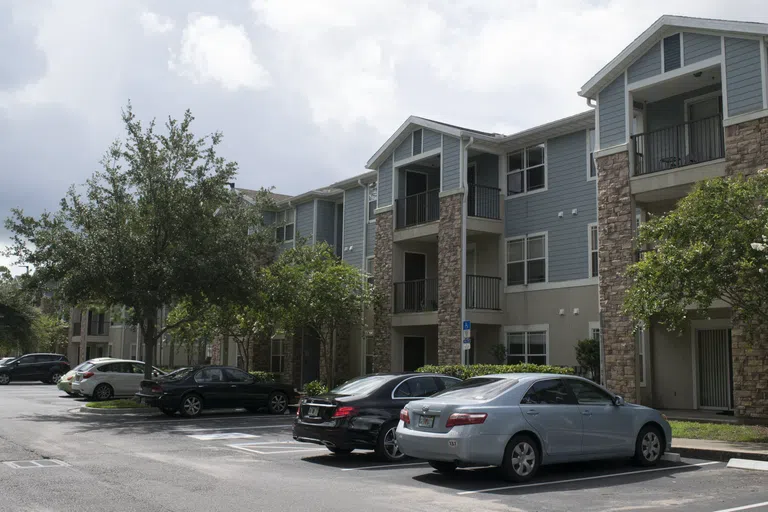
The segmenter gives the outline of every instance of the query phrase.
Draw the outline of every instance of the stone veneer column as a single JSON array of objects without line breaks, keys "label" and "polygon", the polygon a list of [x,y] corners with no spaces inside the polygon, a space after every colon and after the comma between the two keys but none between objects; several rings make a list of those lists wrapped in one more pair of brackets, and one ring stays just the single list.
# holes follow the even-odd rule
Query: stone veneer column
[{"label": "stone veneer column", "polygon": [[440,215],[438,235],[438,365],[454,365],[461,364],[461,297],[462,263],[462,193],[459,193],[440,198]]},{"label": "stone veneer column", "polygon": [[[759,340],[748,341],[741,326],[733,323],[731,352],[732,350],[734,408],[738,416],[749,417],[768,417],[768,333],[763,332]],[[751,175],[768,166],[768,118],[763,118],[725,127],[726,174],[730,176],[739,174]]]},{"label": "stone veneer column", "polygon": [[391,372],[392,347],[393,280],[393,237],[394,233],[393,212],[391,210],[376,214],[376,227],[374,257],[374,330],[375,343],[374,352],[374,372]]},{"label": "stone veneer column", "polygon": [[602,316],[601,335],[603,343],[606,387],[631,402],[637,401],[636,362],[636,350],[631,319],[621,313],[625,293],[631,284],[625,274],[626,268],[634,262],[632,223],[634,215],[630,193],[628,152],[624,152],[598,158],[598,211],[599,241],[599,305]]}]

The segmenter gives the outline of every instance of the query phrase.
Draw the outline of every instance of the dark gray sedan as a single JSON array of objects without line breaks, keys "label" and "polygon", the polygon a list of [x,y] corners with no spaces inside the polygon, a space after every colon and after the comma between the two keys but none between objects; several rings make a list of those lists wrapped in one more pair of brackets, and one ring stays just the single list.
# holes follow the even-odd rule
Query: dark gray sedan
[{"label": "dark gray sedan", "polygon": [[427,460],[439,472],[450,472],[460,466],[477,465],[493,465],[501,467],[506,478],[513,481],[524,481],[533,477],[541,465],[618,457],[633,457],[641,465],[655,465],[672,444],[671,428],[665,417],[654,409],[625,403],[623,399],[590,381],[579,377],[548,374],[500,374],[473,378],[424,400],[410,402],[402,411],[396,434],[399,449],[407,455]]}]

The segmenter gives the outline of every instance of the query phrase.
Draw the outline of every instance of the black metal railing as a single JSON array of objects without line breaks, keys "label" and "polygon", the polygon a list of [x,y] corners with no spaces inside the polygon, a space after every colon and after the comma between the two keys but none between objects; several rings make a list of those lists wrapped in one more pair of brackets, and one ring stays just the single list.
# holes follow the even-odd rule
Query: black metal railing
[{"label": "black metal railing", "polygon": [[408,196],[402,199],[396,199],[396,228],[399,229],[439,220],[439,188],[421,193]]},{"label": "black metal railing", "polygon": [[466,308],[473,309],[500,310],[500,300],[501,278],[495,277],[475,275],[466,275]]},{"label": "black metal railing", "polygon": [[437,311],[438,301],[437,278],[416,280],[394,283],[394,313],[410,313],[432,311]]},{"label": "black metal railing", "polygon": [[468,196],[468,216],[492,219],[500,219],[500,194],[501,190],[498,188],[475,184],[469,185]]},{"label": "black metal railing", "polygon": [[722,117],[719,115],[710,117],[631,136],[634,153],[634,175],[643,175],[724,158],[724,134]]}]

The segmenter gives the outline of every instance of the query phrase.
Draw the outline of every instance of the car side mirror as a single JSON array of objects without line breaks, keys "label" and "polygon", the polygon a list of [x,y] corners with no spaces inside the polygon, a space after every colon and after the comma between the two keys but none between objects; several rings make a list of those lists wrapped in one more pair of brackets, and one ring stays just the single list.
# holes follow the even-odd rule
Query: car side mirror
[{"label": "car side mirror", "polygon": [[623,398],[623,397],[617,395],[617,396],[614,397],[613,402],[615,406],[621,406],[625,405],[625,401]]}]

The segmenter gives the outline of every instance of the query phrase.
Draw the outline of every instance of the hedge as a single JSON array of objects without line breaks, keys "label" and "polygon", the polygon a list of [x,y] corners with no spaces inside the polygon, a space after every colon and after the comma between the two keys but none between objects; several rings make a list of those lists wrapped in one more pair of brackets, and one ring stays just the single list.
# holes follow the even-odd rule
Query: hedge
[{"label": "hedge", "polygon": [[260,371],[250,371],[249,374],[256,378],[256,382],[280,382],[280,373],[275,373]]},{"label": "hedge", "polygon": [[442,374],[455,377],[464,380],[473,377],[492,374],[511,373],[540,373],[563,374],[574,374],[573,369],[569,367],[561,367],[546,365],[539,365],[526,363],[511,365],[501,365],[481,364],[469,365],[465,366],[461,365],[429,365],[416,369],[417,372]]}]

